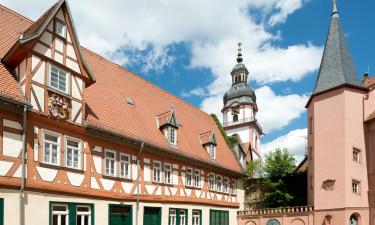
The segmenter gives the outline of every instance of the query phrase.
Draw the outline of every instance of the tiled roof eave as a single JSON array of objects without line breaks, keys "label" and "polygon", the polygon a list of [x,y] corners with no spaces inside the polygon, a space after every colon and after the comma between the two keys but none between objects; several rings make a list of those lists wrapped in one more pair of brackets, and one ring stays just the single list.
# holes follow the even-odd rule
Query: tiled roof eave
[{"label": "tiled roof eave", "polygon": [[230,174],[237,176],[243,176],[245,175],[245,171],[235,171],[224,167],[205,160],[201,160],[196,158],[197,157],[189,156],[187,155],[182,152],[177,152],[169,150],[162,146],[159,146],[154,143],[153,143],[148,140],[144,140],[115,132],[105,128],[101,127],[100,126],[88,123],[84,123],[84,127],[88,130],[92,130],[100,133],[104,133],[115,138],[118,138],[130,141],[136,143],[140,143],[138,144],[144,143],[145,147],[149,147],[150,148],[159,150],[159,152],[152,151],[153,153],[160,154],[165,154],[179,157],[180,160],[184,160],[191,162],[195,162],[200,165],[202,166],[211,168],[215,170],[219,170],[224,172]]}]

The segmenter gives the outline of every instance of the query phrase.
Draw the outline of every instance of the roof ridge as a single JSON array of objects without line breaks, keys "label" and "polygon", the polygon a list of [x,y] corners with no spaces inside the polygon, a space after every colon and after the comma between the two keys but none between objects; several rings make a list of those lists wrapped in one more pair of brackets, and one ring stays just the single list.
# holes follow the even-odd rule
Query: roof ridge
[{"label": "roof ridge", "polygon": [[197,107],[196,106],[173,94],[164,89],[148,80],[134,72],[124,66],[118,64],[106,58],[98,53],[92,51],[85,47],[81,46],[82,49],[90,54],[94,55],[99,58],[108,62],[114,66],[118,67],[118,68],[126,71],[130,73],[136,77],[144,81],[153,87],[154,87],[171,96],[172,97],[174,97],[181,102],[187,105],[189,105],[193,107],[196,110],[210,117],[210,114]]},{"label": "roof ridge", "polygon": [[34,23],[34,21],[19,13],[14,10],[9,8],[4,5],[0,4],[0,8],[4,8],[3,9],[8,11],[8,12],[13,14],[22,19],[28,21],[26,22]]}]

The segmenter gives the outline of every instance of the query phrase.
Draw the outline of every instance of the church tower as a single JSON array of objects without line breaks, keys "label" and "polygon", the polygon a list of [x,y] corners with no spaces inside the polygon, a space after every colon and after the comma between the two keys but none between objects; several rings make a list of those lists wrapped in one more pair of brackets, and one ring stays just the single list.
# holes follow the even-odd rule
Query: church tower
[{"label": "church tower", "polygon": [[341,24],[335,0],[333,0],[333,10],[331,16],[331,21],[319,72],[313,93],[307,104],[308,118],[308,191],[309,205],[314,205],[314,224],[369,224],[368,182],[367,171],[366,150],[363,117],[363,106],[366,90],[356,73],[345,37],[345,33]]},{"label": "church tower", "polygon": [[241,43],[238,43],[238,48],[237,63],[231,72],[232,84],[231,88],[226,92],[223,98],[224,106],[222,110],[223,116],[223,126],[228,135],[231,136],[236,135],[240,141],[240,148],[235,151],[241,163],[243,164],[259,157],[260,153],[260,137],[263,133],[261,128],[256,119],[256,114],[258,110],[255,92],[248,84],[249,71],[243,63],[243,60],[241,50]]}]

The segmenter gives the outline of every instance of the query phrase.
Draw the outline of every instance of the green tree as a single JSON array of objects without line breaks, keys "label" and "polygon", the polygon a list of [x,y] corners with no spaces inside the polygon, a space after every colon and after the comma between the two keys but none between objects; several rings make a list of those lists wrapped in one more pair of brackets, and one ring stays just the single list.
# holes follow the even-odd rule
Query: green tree
[{"label": "green tree", "polygon": [[250,200],[249,205],[255,208],[271,208],[284,207],[290,205],[294,198],[288,191],[288,187],[284,181],[285,177],[293,175],[295,171],[295,158],[285,149],[277,148],[265,156],[264,163],[260,160],[256,160],[250,163],[247,168],[247,180],[246,178],[247,187],[246,192]]},{"label": "green tree", "polygon": [[276,149],[265,156],[264,171],[269,179],[276,179],[284,177],[294,172],[296,167],[295,163],[296,163],[294,156],[289,153],[288,149],[284,148],[282,151],[280,148],[276,148]]}]

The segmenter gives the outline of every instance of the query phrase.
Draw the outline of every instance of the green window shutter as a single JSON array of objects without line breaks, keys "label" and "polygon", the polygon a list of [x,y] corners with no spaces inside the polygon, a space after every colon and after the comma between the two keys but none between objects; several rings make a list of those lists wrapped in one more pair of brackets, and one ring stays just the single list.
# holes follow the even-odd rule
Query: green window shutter
[{"label": "green window shutter", "polygon": [[91,225],[94,225],[95,223],[95,213],[94,204],[90,204],[91,210]]},{"label": "green window shutter", "polygon": [[4,199],[0,198],[0,225],[4,225]]},{"label": "green window shutter", "polygon": [[188,211],[189,210],[185,209],[185,224],[187,225],[188,223]]},{"label": "green window shutter", "polygon": [[68,203],[69,219],[69,224],[73,224],[74,225],[76,224],[76,204],[74,203]]},{"label": "green window shutter", "polygon": [[202,219],[203,221],[202,214],[202,210],[199,210],[200,224],[201,225],[202,225]]}]

